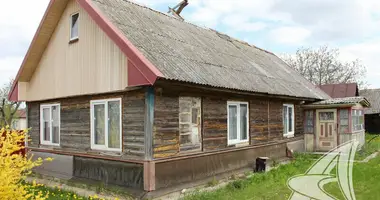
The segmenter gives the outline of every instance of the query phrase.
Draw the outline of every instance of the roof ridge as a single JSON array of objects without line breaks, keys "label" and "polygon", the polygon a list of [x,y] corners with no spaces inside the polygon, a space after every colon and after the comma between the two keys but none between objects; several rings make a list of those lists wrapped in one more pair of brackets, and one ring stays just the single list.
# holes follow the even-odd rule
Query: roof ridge
[{"label": "roof ridge", "polygon": [[369,88],[365,89],[361,89],[360,91],[369,90],[380,90],[380,88]]},{"label": "roof ridge", "polygon": [[172,19],[177,20],[180,22],[186,23],[191,25],[205,30],[214,32],[225,35],[229,37],[235,41],[247,46],[252,47],[265,52],[276,56],[273,52],[266,50],[255,45],[249,43],[245,41],[234,37],[222,32],[208,27],[195,24],[184,19],[184,20],[179,19],[171,15],[169,15],[165,13],[142,4],[135,2],[132,0],[122,0],[122,1],[138,6],[142,8],[147,9],[158,14],[163,15]]}]

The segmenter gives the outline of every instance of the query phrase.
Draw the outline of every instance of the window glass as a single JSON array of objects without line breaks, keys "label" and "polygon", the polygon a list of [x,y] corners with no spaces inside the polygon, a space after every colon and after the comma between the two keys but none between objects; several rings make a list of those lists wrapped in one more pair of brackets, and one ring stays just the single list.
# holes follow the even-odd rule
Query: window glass
[{"label": "window glass", "polygon": [[234,140],[237,139],[237,106],[235,105],[230,105],[229,108],[228,116],[229,118],[229,138],[230,140]]},{"label": "window glass", "polygon": [[78,13],[71,16],[71,35],[70,39],[74,39],[78,38],[78,27],[79,29],[78,25],[79,27],[78,23],[79,25],[78,18],[79,20],[79,15]]},{"label": "window glass", "polygon": [[50,141],[50,108],[43,108],[43,140],[46,141]]},{"label": "window glass", "polygon": [[348,113],[349,113],[348,109],[340,109],[339,112],[340,119],[339,126],[340,128],[339,129],[340,133],[347,133],[349,130],[349,117]]},{"label": "window glass", "polygon": [[104,145],[105,143],[105,105],[103,104],[96,104],[98,105],[94,105],[94,128],[95,132],[94,139],[95,144],[100,145]]},{"label": "window glass", "polygon": [[91,132],[92,136],[92,148],[102,150],[114,150],[118,151],[121,150],[121,136],[122,132],[121,127],[121,99],[111,99],[109,100],[97,100],[91,102],[92,124],[92,128]]},{"label": "window glass", "polygon": [[314,121],[314,115],[313,117],[314,113],[313,110],[309,110],[305,111],[305,126],[304,130],[305,128],[305,133],[314,133],[314,124],[313,119]]},{"label": "window glass", "polygon": [[240,107],[240,128],[241,126],[240,130],[241,138],[242,140],[246,140],[248,138],[247,135],[247,111],[248,109],[246,104],[241,104]]},{"label": "window glass", "polygon": [[108,130],[108,144],[109,142],[108,146],[111,148],[120,148],[120,132],[121,134],[120,125],[120,102],[118,101],[110,101],[108,104]]},{"label": "window glass", "polygon": [[294,105],[290,104],[287,104],[283,105],[283,132],[284,136],[293,136],[294,134]]},{"label": "window glass", "polygon": [[288,123],[288,132],[293,132],[293,109],[292,107],[288,107],[288,120],[289,118]]},{"label": "window glass", "polygon": [[228,144],[234,144],[238,143],[247,142],[249,137],[249,126],[248,121],[249,117],[248,112],[248,103],[242,102],[228,102]]},{"label": "window glass", "polygon": [[41,144],[48,145],[55,145],[59,144],[60,134],[60,106],[51,104],[52,105],[41,105],[41,111],[40,109],[41,119],[40,125],[41,135],[40,133],[41,140]]},{"label": "window glass", "polygon": [[363,111],[361,110],[352,110],[352,130],[355,131],[360,131],[364,129],[364,118]]},{"label": "window glass", "polygon": [[60,127],[59,111],[59,107],[57,106],[52,106],[52,143],[59,143],[59,131]]}]

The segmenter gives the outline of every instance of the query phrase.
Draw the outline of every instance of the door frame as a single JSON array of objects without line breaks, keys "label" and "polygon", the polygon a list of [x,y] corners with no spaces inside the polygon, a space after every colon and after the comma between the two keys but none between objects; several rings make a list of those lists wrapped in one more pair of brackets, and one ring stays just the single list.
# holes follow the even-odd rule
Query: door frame
[{"label": "door frame", "polygon": [[335,130],[335,134],[334,138],[335,142],[335,147],[338,146],[338,131],[337,126],[338,118],[338,109],[334,108],[336,109],[316,109],[316,127],[315,138],[316,140],[314,149],[317,151],[320,151],[319,143],[320,131],[320,126],[319,113],[322,112],[333,112],[334,114],[334,123],[333,130]]}]

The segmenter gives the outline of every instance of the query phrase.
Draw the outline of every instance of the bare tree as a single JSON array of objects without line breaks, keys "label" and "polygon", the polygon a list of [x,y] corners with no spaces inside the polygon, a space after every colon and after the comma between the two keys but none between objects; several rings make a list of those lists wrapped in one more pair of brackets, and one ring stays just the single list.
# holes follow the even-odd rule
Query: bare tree
[{"label": "bare tree", "polygon": [[307,48],[301,48],[297,50],[295,55],[287,54],[282,56],[282,59],[289,65],[296,70],[307,79],[311,82],[316,85],[330,84],[341,83],[350,83],[357,82],[361,89],[368,85],[364,79],[366,74],[366,68],[359,59],[354,60],[350,62],[342,62],[339,58],[339,49],[332,49],[327,46],[322,46],[317,49]]},{"label": "bare tree", "polygon": [[0,87],[0,127],[8,125],[10,126],[11,125],[14,118],[17,117],[16,114],[21,104],[21,102],[12,102],[8,100],[8,95],[12,87],[13,81],[14,80],[10,80],[10,82],[6,84],[5,83],[1,89]]}]

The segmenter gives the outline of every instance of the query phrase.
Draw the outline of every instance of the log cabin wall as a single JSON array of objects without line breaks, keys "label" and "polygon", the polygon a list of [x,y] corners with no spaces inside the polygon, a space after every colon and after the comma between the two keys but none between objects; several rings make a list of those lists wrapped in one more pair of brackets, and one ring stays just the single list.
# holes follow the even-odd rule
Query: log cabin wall
[{"label": "log cabin wall", "polygon": [[215,150],[219,150],[236,147],[236,145],[227,146],[227,101],[240,101],[249,103],[249,131],[250,141],[245,145],[261,145],[286,140],[283,136],[283,103],[294,104],[295,120],[295,136],[299,136],[303,134],[303,112],[299,105],[300,101],[293,101],[257,96],[247,96],[230,93],[214,92],[192,88],[187,88],[172,86],[160,85],[155,88],[154,131],[154,153],[153,158],[168,158],[194,152],[188,152],[180,150],[180,141],[179,114],[180,110],[179,97],[194,97],[201,98],[202,106],[201,118],[202,120],[202,149],[198,152],[205,152]]},{"label": "log cabin wall", "polygon": [[[28,112],[28,125],[31,129],[29,133],[31,140],[28,144],[29,147],[63,151],[81,153],[92,155],[102,153],[91,149],[91,130],[90,101],[95,100],[115,98],[122,98],[122,144],[123,146],[121,159],[144,159],[144,135],[145,99],[145,90],[135,90],[137,91],[122,92],[107,94],[82,96],[67,98],[45,101],[31,102],[27,102]],[[49,104],[52,103],[60,103],[60,146],[46,146],[40,145],[40,104]]]}]

